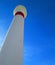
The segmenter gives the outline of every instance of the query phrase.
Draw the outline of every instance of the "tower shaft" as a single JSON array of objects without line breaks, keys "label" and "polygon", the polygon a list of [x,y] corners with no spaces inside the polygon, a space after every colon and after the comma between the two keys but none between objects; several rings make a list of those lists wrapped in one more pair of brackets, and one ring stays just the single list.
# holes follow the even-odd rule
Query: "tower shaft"
[{"label": "tower shaft", "polygon": [[23,61],[22,63],[23,57],[23,39],[24,25],[24,18],[20,15],[16,15],[18,16],[15,16],[12,22],[10,27],[6,38],[3,46],[1,51],[0,58],[0,65],[22,65]]}]

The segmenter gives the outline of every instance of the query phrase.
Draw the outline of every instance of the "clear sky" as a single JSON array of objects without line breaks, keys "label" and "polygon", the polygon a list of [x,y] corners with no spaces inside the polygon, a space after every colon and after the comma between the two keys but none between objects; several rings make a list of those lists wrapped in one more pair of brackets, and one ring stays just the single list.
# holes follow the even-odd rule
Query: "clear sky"
[{"label": "clear sky", "polygon": [[25,6],[27,9],[27,15],[28,13],[26,20],[25,18],[24,33],[24,58],[23,65],[55,65],[55,0],[0,0],[0,48],[1,46],[1,45],[5,36],[8,29],[11,23],[14,16],[13,15],[13,11],[16,6],[20,4]]}]

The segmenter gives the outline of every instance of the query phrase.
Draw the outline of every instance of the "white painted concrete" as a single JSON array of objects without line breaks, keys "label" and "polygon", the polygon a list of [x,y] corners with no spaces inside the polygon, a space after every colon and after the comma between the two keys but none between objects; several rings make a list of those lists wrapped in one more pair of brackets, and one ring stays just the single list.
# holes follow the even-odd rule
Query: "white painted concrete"
[{"label": "white painted concrete", "polygon": [[24,28],[24,19],[21,15],[17,15],[15,16],[14,17],[14,18],[11,24],[5,39],[4,44],[1,50],[0,55],[0,65],[22,65],[23,63],[23,42]]}]

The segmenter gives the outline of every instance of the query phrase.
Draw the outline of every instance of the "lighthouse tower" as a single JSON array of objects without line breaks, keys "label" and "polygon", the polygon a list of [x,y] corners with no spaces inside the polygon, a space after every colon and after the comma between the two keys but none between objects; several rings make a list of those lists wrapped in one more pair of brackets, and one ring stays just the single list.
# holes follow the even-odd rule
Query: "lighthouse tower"
[{"label": "lighthouse tower", "polygon": [[14,16],[14,18],[9,28],[5,38],[4,44],[1,50],[0,55],[0,65],[23,65],[23,42],[24,28],[24,19],[26,18],[27,14],[26,8],[24,6],[20,5],[16,7],[13,12]]}]

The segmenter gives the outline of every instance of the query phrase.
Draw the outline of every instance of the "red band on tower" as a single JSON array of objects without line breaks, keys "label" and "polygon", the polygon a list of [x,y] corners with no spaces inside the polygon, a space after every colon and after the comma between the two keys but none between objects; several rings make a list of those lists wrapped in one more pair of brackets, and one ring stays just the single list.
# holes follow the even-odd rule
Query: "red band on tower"
[{"label": "red band on tower", "polygon": [[24,14],[22,12],[18,12],[14,15],[16,16],[17,15],[22,15],[24,19]]}]

